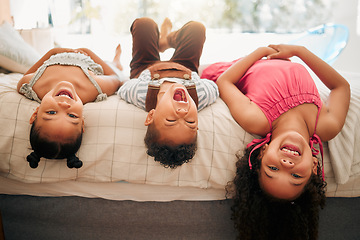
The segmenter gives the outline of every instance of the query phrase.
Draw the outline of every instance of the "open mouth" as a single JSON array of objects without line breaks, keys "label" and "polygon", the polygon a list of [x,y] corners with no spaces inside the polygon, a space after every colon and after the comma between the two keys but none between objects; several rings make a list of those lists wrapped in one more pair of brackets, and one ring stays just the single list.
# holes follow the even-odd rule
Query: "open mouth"
[{"label": "open mouth", "polygon": [[301,156],[300,152],[296,147],[284,146],[286,147],[282,147],[281,150],[282,151],[288,154],[290,154],[294,156]]},{"label": "open mouth", "polygon": [[66,97],[72,99],[73,99],[73,96],[72,95],[69,91],[65,90],[61,90],[55,95],[57,96]]},{"label": "open mouth", "polygon": [[179,89],[175,90],[175,92],[173,98],[174,100],[180,102],[180,101],[185,102],[187,102],[186,93],[185,95],[185,90],[183,89]]}]

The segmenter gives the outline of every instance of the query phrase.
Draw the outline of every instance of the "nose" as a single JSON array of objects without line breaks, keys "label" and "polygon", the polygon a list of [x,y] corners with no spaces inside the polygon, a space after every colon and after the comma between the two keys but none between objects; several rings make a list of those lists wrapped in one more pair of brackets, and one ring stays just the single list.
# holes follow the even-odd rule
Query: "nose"
[{"label": "nose", "polygon": [[58,105],[62,108],[67,109],[65,108],[70,108],[71,105],[69,103],[65,102],[58,102]]},{"label": "nose", "polygon": [[185,116],[188,112],[188,110],[183,108],[177,108],[176,113],[177,111],[177,114],[181,116]]},{"label": "nose", "polygon": [[283,167],[290,168],[294,167],[294,163],[290,160],[285,159],[281,159],[281,164]]}]

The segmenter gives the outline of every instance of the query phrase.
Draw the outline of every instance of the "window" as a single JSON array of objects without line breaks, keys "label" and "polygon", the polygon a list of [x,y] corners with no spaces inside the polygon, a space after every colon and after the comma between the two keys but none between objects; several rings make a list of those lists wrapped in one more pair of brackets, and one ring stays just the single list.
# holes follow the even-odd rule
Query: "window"
[{"label": "window", "polygon": [[297,32],[331,21],[333,0],[244,0],[178,0],[174,1],[164,0],[140,0],[114,1],[89,0],[93,6],[99,6],[101,10],[101,16],[106,26],[111,27],[113,31],[118,32],[128,31],[129,27],[134,19],[141,16],[147,16],[153,18],[158,22],[162,21],[164,17],[170,17],[176,28],[191,20],[201,21],[209,28],[232,32],[278,32],[282,33]]},{"label": "window", "polygon": [[[131,24],[135,18],[145,16],[152,17],[158,24],[166,17],[170,17],[176,29],[188,21],[193,20],[203,22],[207,28],[230,32],[276,32],[280,33],[297,32],[331,21],[334,0],[175,0],[171,1],[167,0],[69,0],[35,0],[30,2],[23,0],[11,0],[12,9],[17,21],[14,25],[18,28],[47,27],[48,23],[60,28],[66,28],[69,33],[93,33],[99,30],[105,30],[112,33],[128,33]],[[47,21],[51,16],[51,22]]]}]

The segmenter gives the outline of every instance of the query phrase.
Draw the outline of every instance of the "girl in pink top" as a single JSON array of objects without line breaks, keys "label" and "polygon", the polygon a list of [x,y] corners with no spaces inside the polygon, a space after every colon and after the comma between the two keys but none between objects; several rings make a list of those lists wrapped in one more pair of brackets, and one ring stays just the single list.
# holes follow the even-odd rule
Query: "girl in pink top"
[{"label": "girl in pink top", "polygon": [[[240,157],[237,163],[237,172],[233,183],[228,186],[228,194],[234,194],[233,219],[241,239],[317,239],[319,207],[323,207],[325,202],[325,181],[321,165],[316,157],[319,151],[314,148],[313,144],[319,144],[322,153],[321,140],[327,141],[335,137],[343,127],[350,102],[350,87],[346,80],[331,67],[304,47],[289,45],[271,45],[267,47],[261,47],[242,59],[232,63],[215,65],[215,68],[224,71],[217,80],[220,96],[229,108],[233,117],[247,132],[262,136],[262,138],[253,140],[247,147],[244,156]],[[306,69],[301,64],[293,63],[287,60],[293,56],[297,56],[308,66],[331,91],[326,104],[321,102],[318,91],[313,80]],[[211,66],[202,73],[215,76],[219,73],[211,73]]]}]

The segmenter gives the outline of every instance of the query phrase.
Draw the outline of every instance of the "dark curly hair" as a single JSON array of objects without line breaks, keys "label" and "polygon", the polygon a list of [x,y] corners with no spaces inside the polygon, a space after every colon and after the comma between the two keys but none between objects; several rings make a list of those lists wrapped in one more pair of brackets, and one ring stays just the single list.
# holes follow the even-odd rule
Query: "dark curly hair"
[{"label": "dark curly hair", "polygon": [[238,232],[238,239],[245,240],[278,240],[282,239],[286,240],[290,239],[294,240],[313,240],[318,238],[318,232],[319,212],[325,205],[326,196],[325,195],[326,182],[322,179],[320,162],[317,169],[317,175],[313,173],[303,192],[297,199],[291,201],[276,199],[263,192],[260,186],[258,173],[260,169],[261,163],[259,156],[261,148],[255,150],[251,155],[252,170],[249,167],[248,160],[250,152],[256,146],[252,146],[245,150],[244,156],[238,158],[236,165],[236,176],[233,182],[228,183],[226,188],[228,197],[233,197],[232,218],[235,228]]},{"label": "dark curly hair", "polygon": [[30,143],[32,148],[34,152],[30,153],[27,157],[27,161],[28,161],[31,168],[36,168],[41,157],[52,159],[62,159],[67,158],[67,166],[70,168],[79,168],[82,166],[82,162],[75,156],[75,152],[76,153],[80,147],[82,140],[82,131],[79,133],[74,142],[68,143],[62,143],[54,141],[50,141],[40,136],[40,128],[36,126],[36,119],[32,125],[30,131]]},{"label": "dark curly hair", "polygon": [[147,131],[144,140],[145,144],[148,149],[147,152],[148,155],[154,157],[154,160],[166,167],[174,169],[182,164],[190,162],[194,155],[197,149],[197,140],[196,136],[192,143],[188,144],[183,144],[176,146],[170,146],[165,144],[159,143],[158,138],[159,140],[159,133],[154,124],[150,124],[147,129]]}]

